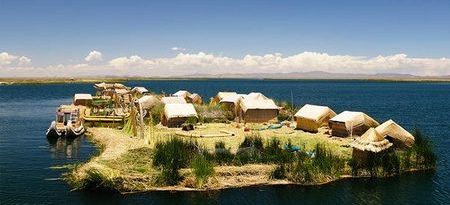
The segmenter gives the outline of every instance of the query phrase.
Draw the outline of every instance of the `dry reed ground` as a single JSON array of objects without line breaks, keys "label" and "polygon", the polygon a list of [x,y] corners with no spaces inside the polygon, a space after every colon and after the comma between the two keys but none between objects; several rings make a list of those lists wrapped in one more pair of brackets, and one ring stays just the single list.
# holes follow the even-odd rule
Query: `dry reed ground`
[{"label": "dry reed ground", "polygon": [[[120,181],[116,188],[122,192],[136,192],[156,190],[176,190],[180,191],[187,190],[221,189],[226,188],[270,184],[286,184],[291,183],[285,180],[278,180],[270,179],[269,176],[275,167],[275,165],[260,164],[250,164],[242,166],[219,166],[215,167],[215,176],[208,181],[202,188],[192,188],[194,179],[190,169],[182,169],[181,173],[185,176],[185,180],[176,186],[160,187],[155,186],[152,179],[158,172],[151,165],[151,155],[144,150],[151,150],[158,141],[164,140],[168,139],[168,134],[173,134],[180,131],[180,129],[157,126],[146,129],[145,134],[145,140],[131,137],[120,130],[108,128],[89,128],[88,131],[93,141],[102,148],[101,154],[93,158],[88,162],[74,169],[71,175],[73,180],[80,182],[87,179],[87,172],[94,170],[101,172],[113,181]],[[273,137],[277,138],[284,144],[291,140],[291,143],[307,150],[311,150],[318,143],[324,143],[336,153],[345,158],[350,158],[351,149],[343,146],[349,143],[349,139],[333,139],[328,135],[323,133],[327,130],[321,130],[316,134],[309,133],[285,127],[278,129],[270,129],[251,132],[259,132],[259,135],[266,141]],[[225,142],[226,147],[231,149],[232,153],[236,151],[248,132],[244,132],[241,124],[210,123],[197,127],[196,131],[190,131],[190,133],[212,134],[218,134],[222,130],[233,132],[235,136],[225,137],[195,138],[200,146],[207,149],[212,152],[217,141],[221,141]],[[256,130],[257,130],[265,125],[247,125]],[[136,152],[131,150],[142,148],[143,152]],[[182,137],[188,140],[189,137]]]}]

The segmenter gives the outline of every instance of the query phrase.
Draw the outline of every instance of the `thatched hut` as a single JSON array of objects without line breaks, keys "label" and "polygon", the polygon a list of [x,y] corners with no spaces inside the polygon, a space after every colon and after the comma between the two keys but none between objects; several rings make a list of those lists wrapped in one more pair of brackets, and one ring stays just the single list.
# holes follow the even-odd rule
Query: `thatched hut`
[{"label": "thatched hut", "polygon": [[187,103],[185,99],[186,98],[180,97],[162,97],[161,102],[165,104],[185,104]]},{"label": "thatched hut", "polygon": [[323,126],[327,126],[328,124],[328,120],[337,115],[336,114],[336,113],[328,107],[326,106],[322,106],[306,104],[294,115],[295,118],[297,123],[297,127],[295,128],[310,132],[318,132],[318,128]]},{"label": "thatched hut", "polygon": [[161,103],[161,102],[156,96],[150,95],[144,95],[144,96],[138,99],[138,103],[142,106],[142,109],[148,110]]},{"label": "thatched hut", "polygon": [[235,118],[238,114],[239,108],[239,103],[242,98],[243,95],[241,94],[232,94],[234,95],[229,95],[222,98],[219,102],[220,106],[224,109],[232,112]]},{"label": "thatched hut", "polygon": [[262,100],[266,100],[270,99],[261,93],[259,92],[252,92],[242,97],[249,99]]},{"label": "thatched hut", "polygon": [[276,118],[278,114],[279,110],[278,106],[275,104],[273,100],[269,99],[264,100],[260,99],[260,100],[244,98],[239,101],[240,117],[243,120],[248,123],[258,123],[267,122]]},{"label": "thatched hut", "polygon": [[144,87],[133,87],[135,88],[131,89],[131,93],[135,96],[139,96],[140,97],[145,94],[149,92],[149,90]]},{"label": "thatched hut", "polygon": [[224,98],[228,96],[233,96],[238,94],[235,92],[218,92],[216,96],[214,96],[211,100],[211,104],[214,105],[219,104],[220,101]]},{"label": "thatched hut", "polygon": [[394,147],[399,148],[411,147],[413,144],[415,140],[414,136],[392,120],[391,119],[381,124],[381,125],[375,128],[378,133],[379,133],[387,139],[394,144]]},{"label": "thatched hut", "polygon": [[91,94],[75,94],[73,100],[73,104],[76,105],[88,106],[92,104],[93,98]]},{"label": "thatched hut", "polygon": [[166,104],[164,108],[164,111],[161,119],[161,123],[165,126],[170,127],[179,127],[189,119],[192,118],[198,120],[198,116],[193,104]]},{"label": "thatched hut", "polygon": [[393,144],[386,139],[385,140],[384,136],[377,132],[374,128],[370,128],[360,137],[350,144],[350,145],[353,149],[353,159],[355,159],[362,162],[366,161],[368,157],[371,153],[378,153],[385,150],[389,149]]},{"label": "thatched hut", "polygon": [[335,116],[329,120],[329,125],[332,131],[332,135],[340,137],[347,137],[351,135],[355,135],[359,136],[366,132],[370,127],[376,127],[380,124],[378,122],[369,116],[362,112],[345,111]]},{"label": "thatched hut", "polygon": [[130,88],[125,86],[125,85],[117,83],[106,83],[102,83],[94,84],[94,88],[97,90],[97,94],[98,96],[109,97],[117,104],[127,105],[131,103],[131,99],[132,97],[130,93]]},{"label": "thatched hut", "polygon": [[191,93],[185,90],[180,90],[175,93],[171,95],[177,97],[182,97],[186,99],[191,95]]},{"label": "thatched hut", "polygon": [[192,93],[194,94],[190,94],[187,98],[188,102],[195,104],[200,105],[203,103],[202,99],[200,95],[196,93]]}]

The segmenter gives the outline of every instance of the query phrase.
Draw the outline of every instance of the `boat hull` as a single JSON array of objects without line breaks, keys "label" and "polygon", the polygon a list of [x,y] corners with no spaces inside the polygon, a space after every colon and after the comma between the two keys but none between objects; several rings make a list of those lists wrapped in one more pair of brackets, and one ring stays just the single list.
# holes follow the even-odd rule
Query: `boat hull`
[{"label": "boat hull", "polygon": [[49,128],[48,129],[46,134],[47,138],[58,138],[65,135],[65,129],[64,131],[62,130],[58,130],[56,127],[56,122],[54,121],[53,120]]},{"label": "boat hull", "polygon": [[85,133],[85,129],[82,123],[80,126],[76,127],[72,126],[72,124],[69,120],[67,127],[66,125],[66,132],[65,132],[67,137],[77,137],[83,135]]},{"label": "boat hull", "polygon": [[85,133],[85,129],[83,125],[81,125],[77,127],[72,126],[72,123],[69,121],[65,127],[64,129],[57,129],[56,123],[57,122],[53,121],[48,129],[46,134],[48,139],[49,138],[69,137],[77,137],[82,135]]}]

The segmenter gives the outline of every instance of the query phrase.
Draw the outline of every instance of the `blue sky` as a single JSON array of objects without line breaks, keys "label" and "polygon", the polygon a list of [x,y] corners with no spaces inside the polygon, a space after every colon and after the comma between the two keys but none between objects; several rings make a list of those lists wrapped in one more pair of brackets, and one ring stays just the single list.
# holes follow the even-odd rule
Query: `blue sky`
[{"label": "blue sky", "polygon": [[365,56],[372,57],[380,55],[386,56],[404,53],[409,57],[428,58],[450,57],[450,1],[275,1],[147,1],[61,1],[39,0],[34,1],[12,0],[0,0],[0,51],[30,57],[34,66],[44,66],[60,64],[69,64],[82,61],[91,50],[101,51],[105,60],[123,56],[137,55],[143,58],[167,58],[175,56],[179,52],[171,50],[172,46],[185,48],[184,53],[196,53],[201,52],[234,58],[241,58],[247,54],[258,55],[273,53],[281,53],[286,56],[293,55],[307,51],[337,55]]}]

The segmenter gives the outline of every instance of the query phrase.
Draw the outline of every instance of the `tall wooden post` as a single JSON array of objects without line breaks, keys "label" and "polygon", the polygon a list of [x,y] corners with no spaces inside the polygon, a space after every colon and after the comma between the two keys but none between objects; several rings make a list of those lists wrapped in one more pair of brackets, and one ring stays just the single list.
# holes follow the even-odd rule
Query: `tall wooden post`
[{"label": "tall wooden post", "polygon": [[137,113],[136,108],[134,104],[135,103],[132,103],[131,108],[130,117],[132,129],[133,137],[137,137],[136,117],[137,117],[136,115]]},{"label": "tall wooden post", "polygon": [[139,111],[140,115],[139,113],[140,119],[139,118],[140,122],[140,138],[143,139],[144,139],[144,128],[145,124],[144,126],[143,113],[144,115],[143,111],[142,106],[139,100],[138,102],[139,107]]}]

